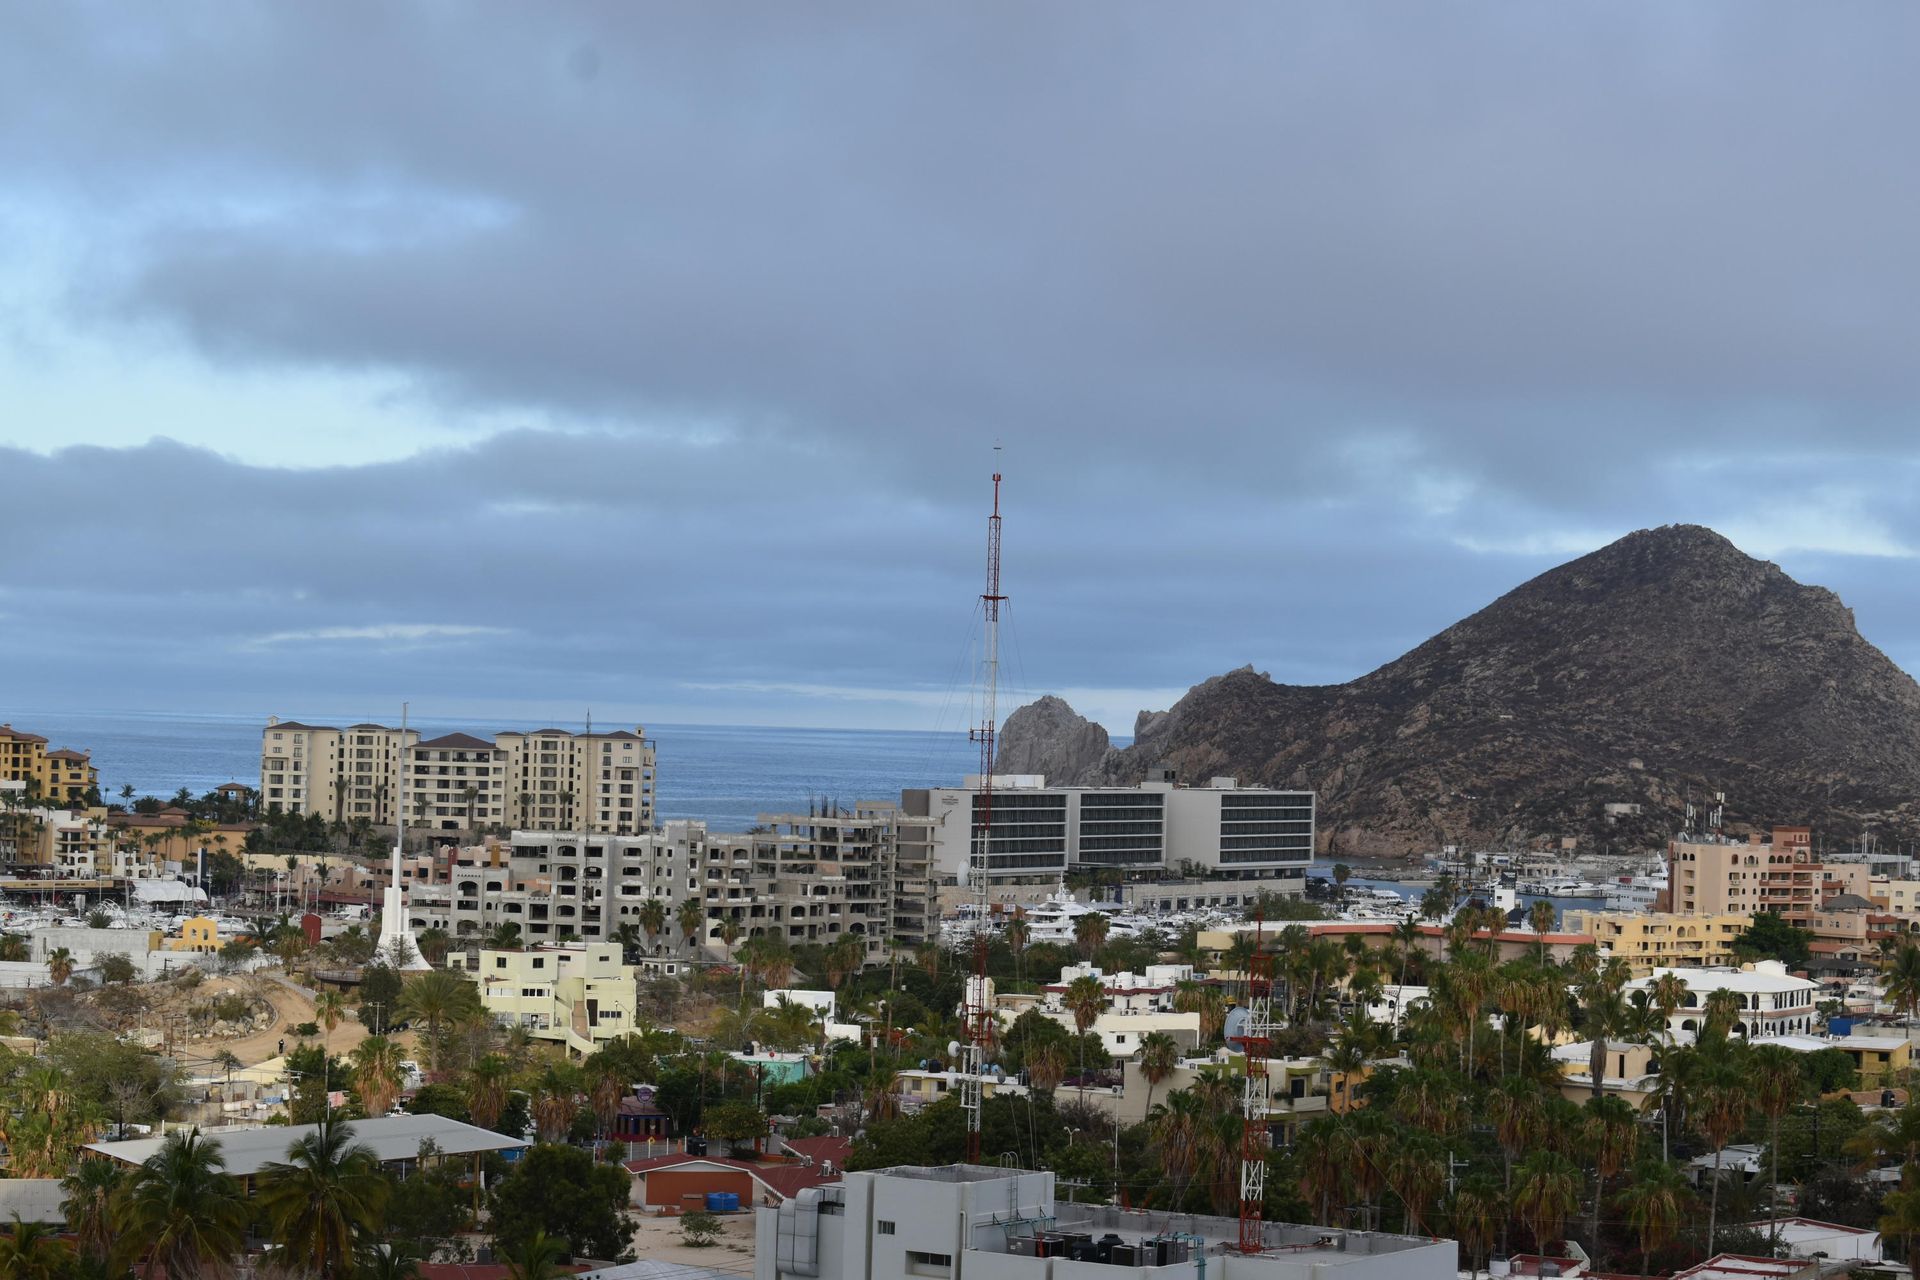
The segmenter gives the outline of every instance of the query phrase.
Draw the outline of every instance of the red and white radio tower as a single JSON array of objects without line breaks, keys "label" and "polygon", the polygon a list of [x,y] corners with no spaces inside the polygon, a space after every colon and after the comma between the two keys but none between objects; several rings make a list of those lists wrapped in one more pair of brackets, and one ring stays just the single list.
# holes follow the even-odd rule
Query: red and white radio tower
[{"label": "red and white radio tower", "polygon": [[1272,1038],[1272,986],[1273,956],[1263,948],[1264,912],[1257,912],[1255,945],[1247,976],[1246,1018],[1237,1037],[1244,1051],[1246,1072],[1243,1099],[1243,1131],[1240,1179],[1240,1248],[1243,1253],[1260,1253],[1264,1247],[1263,1223],[1267,1156],[1271,1147],[1268,1125],[1271,1091],[1267,1068]]},{"label": "red and white radio tower", "polygon": [[976,890],[973,974],[967,988],[965,1019],[967,1038],[962,1085],[962,1103],[967,1122],[967,1162],[980,1163],[984,1073],[993,1038],[993,1020],[987,997],[988,925],[989,908],[988,877],[997,723],[997,690],[1000,606],[1006,597],[1001,593],[1001,518],[999,506],[1001,475],[997,470],[993,475],[993,507],[988,522],[986,590],[982,594],[984,626],[983,667],[983,712],[981,724],[969,737],[980,746],[980,768],[972,822],[972,856],[969,863]]}]

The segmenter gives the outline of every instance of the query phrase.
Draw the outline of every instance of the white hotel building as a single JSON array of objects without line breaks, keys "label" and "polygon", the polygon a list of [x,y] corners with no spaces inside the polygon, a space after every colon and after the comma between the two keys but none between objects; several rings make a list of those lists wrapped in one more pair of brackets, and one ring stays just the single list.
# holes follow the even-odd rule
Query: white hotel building
[{"label": "white hotel building", "polygon": [[[1052,884],[1070,870],[1102,869],[1231,880],[1272,881],[1275,891],[1300,893],[1315,846],[1315,795],[1311,792],[1240,786],[1234,778],[1213,778],[1204,785],[1178,785],[1166,770],[1133,787],[1050,787],[1041,775],[994,775],[991,847],[984,852],[988,877],[1000,883]],[[960,879],[978,850],[979,778],[973,775],[964,787],[907,790],[901,803],[908,814],[929,818],[933,872],[943,879]]]},{"label": "white hotel building", "polygon": [[1779,961],[1762,961],[1735,968],[1661,968],[1628,984],[1627,993],[1648,991],[1656,979],[1669,972],[1678,975],[1688,987],[1687,997],[1669,1019],[1670,1033],[1689,1033],[1701,1030],[1708,996],[1719,990],[1730,990],[1740,999],[1740,1010],[1731,1029],[1734,1035],[1756,1037],[1809,1033],[1817,1022],[1816,1003],[1818,983],[1790,975]]}]

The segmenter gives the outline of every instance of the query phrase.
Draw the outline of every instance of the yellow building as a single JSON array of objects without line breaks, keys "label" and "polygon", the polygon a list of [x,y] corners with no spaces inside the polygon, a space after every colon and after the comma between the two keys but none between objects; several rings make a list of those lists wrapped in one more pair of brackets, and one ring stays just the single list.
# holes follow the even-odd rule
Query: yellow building
[{"label": "yellow building", "polygon": [[10,724],[0,724],[0,779],[24,783],[26,800],[81,806],[96,800],[97,774],[87,754],[70,750],[47,750],[48,738],[13,728]]},{"label": "yellow building", "polygon": [[1656,968],[1697,968],[1735,965],[1732,942],[1751,925],[1752,915],[1744,912],[1696,913],[1646,913],[1570,910],[1565,913],[1562,927],[1566,932],[1592,935],[1603,954],[1624,960],[1635,978],[1647,976]]},{"label": "yellow building", "polygon": [[534,1037],[561,1043],[571,1053],[590,1054],[602,1043],[632,1032],[637,1024],[637,969],[624,963],[621,945],[598,943],[517,951],[483,949],[471,967],[459,951],[449,957],[448,968],[467,974],[479,984],[483,1004],[498,1023],[526,1027]]},{"label": "yellow building", "polygon": [[187,952],[206,955],[217,954],[223,945],[217,923],[209,917],[194,917],[183,922],[179,936],[165,938],[162,942],[162,949],[172,952]]}]

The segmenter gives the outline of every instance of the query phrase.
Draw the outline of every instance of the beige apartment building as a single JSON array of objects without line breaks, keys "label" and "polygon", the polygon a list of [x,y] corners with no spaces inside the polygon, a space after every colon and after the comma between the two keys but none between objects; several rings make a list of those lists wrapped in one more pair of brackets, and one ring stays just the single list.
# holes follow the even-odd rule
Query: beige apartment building
[{"label": "beige apartment building", "polygon": [[1793,923],[1801,923],[1822,906],[1827,873],[1812,851],[1809,827],[1776,827],[1764,843],[1757,834],[1744,843],[1729,841],[1673,841],[1669,850],[1670,908],[1675,912],[1709,915],[1774,912]]},{"label": "beige apartment building", "polygon": [[21,782],[22,799],[79,807],[99,802],[96,794],[97,774],[87,753],[64,749],[48,750],[48,738],[15,728],[8,724],[0,724],[0,780]]},{"label": "beige apartment building", "polygon": [[1741,912],[1705,913],[1642,913],[1583,910],[1567,910],[1562,923],[1563,932],[1592,935],[1603,954],[1625,961],[1633,977],[1643,977],[1657,968],[1693,968],[1733,966],[1736,962],[1731,943],[1750,926],[1752,914]]},{"label": "beige apartment building", "polygon": [[342,728],[271,719],[263,731],[260,795],[265,810],[321,815],[332,821],[365,821],[385,828],[402,819],[413,828],[442,831],[471,831],[487,828],[638,835],[653,826],[655,747],[640,730],[577,734],[558,729],[500,733],[492,742],[462,732],[425,739],[415,730],[363,723]]}]

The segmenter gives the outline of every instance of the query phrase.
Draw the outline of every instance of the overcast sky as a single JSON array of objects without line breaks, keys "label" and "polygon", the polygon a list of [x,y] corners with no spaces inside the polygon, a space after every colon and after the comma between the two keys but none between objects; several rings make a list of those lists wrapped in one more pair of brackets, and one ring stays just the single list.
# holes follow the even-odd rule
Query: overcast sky
[{"label": "overcast sky", "polygon": [[408,698],[431,714],[957,728],[996,440],[1004,444],[1010,699],[1056,690],[1119,731],[1196,680],[1248,661],[1284,680],[1327,683],[1360,675],[1540,570],[1643,525],[1696,520],[1846,598],[1870,640],[1920,668],[1914,411],[1920,396],[1919,10],[1778,5],[1128,5],[1073,5],[6,5],[0,37],[0,710],[131,708],[358,715]]}]

